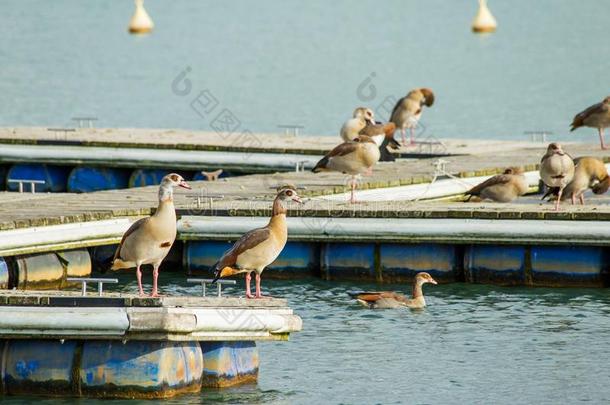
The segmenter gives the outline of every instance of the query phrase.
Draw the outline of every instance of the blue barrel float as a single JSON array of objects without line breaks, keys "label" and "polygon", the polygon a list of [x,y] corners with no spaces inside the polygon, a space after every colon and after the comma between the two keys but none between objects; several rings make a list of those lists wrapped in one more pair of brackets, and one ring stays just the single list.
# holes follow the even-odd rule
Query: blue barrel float
[{"label": "blue barrel float", "polygon": [[[17,183],[9,183],[8,180],[41,180],[45,182],[44,184],[35,184],[35,192],[65,192],[67,189],[67,181],[70,171],[69,167],[40,164],[16,164],[11,166],[6,176],[6,189],[10,191],[18,191],[19,187]],[[23,190],[27,192],[31,191],[31,185],[26,183]]]},{"label": "blue barrel float", "polygon": [[201,346],[203,355],[203,387],[210,388],[217,388],[233,386],[239,384],[256,383],[258,375],[259,363],[259,353],[255,342],[245,341],[243,342],[238,341],[234,342],[201,342]]},{"label": "blue barrel float", "polygon": [[[282,278],[307,277],[313,275],[317,272],[319,260],[318,247],[316,243],[296,242],[288,242],[279,256],[272,264],[267,267],[268,271],[265,272],[265,278]],[[211,268],[226,251],[232,247],[233,243],[222,241],[188,241],[184,243],[182,263],[188,274],[203,274],[211,275]]]},{"label": "blue barrel float", "polygon": [[472,245],[465,248],[464,259],[464,268],[465,278],[467,282],[475,283],[505,285],[524,285],[526,282],[526,246],[496,245]]},{"label": "blue barrel float", "polygon": [[27,290],[56,289],[63,288],[69,285],[66,280],[67,277],[84,277],[91,274],[91,260],[87,249],[77,249],[68,251],[27,255],[21,255],[10,258],[10,264],[9,268],[12,267],[15,274],[15,281],[10,283],[15,287],[22,290]]},{"label": "blue barrel float", "polygon": [[203,370],[203,361],[202,350],[198,342],[135,341],[91,340],[86,341],[72,340],[38,340],[18,339],[16,340],[0,340],[3,349],[0,353],[3,369],[0,391],[1,395],[37,395],[118,398],[168,398],[184,392],[200,392]]},{"label": "blue barrel float", "polygon": [[185,393],[197,393],[203,388],[217,388],[257,382],[259,363],[259,353],[255,342],[196,342],[117,340],[80,340],[2,339],[0,343],[0,362],[3,366],[0,384],[0,395],[35,395],[139,399],[168,398]]},{"label": "blue barrel float", "polygon": [[69,192],[89,192],[105,190],[120,189],[128,188],[129,183],[130,171],[125,169],[81,166],[73,169],[68,178],[67,188]]},{"label": "blue barrel float", "polygon": [[451,282],[456,280],[460,269],[461,253],[459,247],[455,245],[427,243],[417,244],[382,243],[379,247],[380,263],[383,281],[388,282],[408,282],[412,281],[417,273],[424,271],[429,273],[437,282]]},{"label": "blue barrel float", "polygon": [[154,185],[158,185],[161,181],[164,176],[170,173],[176,173],[180,174],[183,178],[187,179],[191,179],[193,173],[188,173],[181,171],[177,170],[165,169],[138,169],[133,171],[129,179],[129,187],[141,187]]}]

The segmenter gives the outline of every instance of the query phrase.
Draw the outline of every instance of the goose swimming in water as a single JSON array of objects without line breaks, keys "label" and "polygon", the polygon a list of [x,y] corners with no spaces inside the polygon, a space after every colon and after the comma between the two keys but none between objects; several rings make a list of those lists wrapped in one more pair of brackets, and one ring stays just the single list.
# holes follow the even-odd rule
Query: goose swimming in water
[{"label": "goose swimming in water", "polygon": [[422,286],[427,283],[438,284],[427,272],[420,272],[415,277],[413,288],[412,298],[409,298],[402,294],[390,291],[372,292],[363,292],[351,295],[362,305],[372,309],[383,309],[403,307],[414,308],[424,308],[426,304],[422,290]]}]

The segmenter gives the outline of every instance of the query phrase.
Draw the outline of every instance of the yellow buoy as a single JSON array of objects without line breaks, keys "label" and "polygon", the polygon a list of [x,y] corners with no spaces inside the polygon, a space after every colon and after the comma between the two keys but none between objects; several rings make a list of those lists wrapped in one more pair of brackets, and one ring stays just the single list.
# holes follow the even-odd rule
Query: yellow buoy
[{"label": "yellow buoy", "polygon": [[134,13],[130,21],[129,26],[129,32],[133,34],[140,34],[147,33],[151,32],[154,27],[154,23],[144,8],[143,0],[135,0],[135,4],[136,8]]},{"label": "yellow buoy", "polygon": [[472,24],[472,28],[473,32],[480,33],[488,33],[496,31],[497,26],[497,22],[488,7],[486,0],[479,0],[479,8],[477,14],[474,19]]}]

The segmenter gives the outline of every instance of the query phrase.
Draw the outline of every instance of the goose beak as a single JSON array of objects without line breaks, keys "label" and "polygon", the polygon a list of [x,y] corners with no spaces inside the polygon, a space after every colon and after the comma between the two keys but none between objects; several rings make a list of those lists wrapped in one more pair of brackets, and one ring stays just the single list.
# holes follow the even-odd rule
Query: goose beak
[{"label": "goose beak", "polygon": [[292,197],[292,201],[293,201],[297,203],[302,204],[302,199],[301,201],[300,197],[295,195],[295,196]]},{"label": "goose beak", "polygon": [[436,285],[438,284],[437,281],[431,278],[430,278],[429,282],[432,284]]},{"label": "goose beak", "polygon": [[187,183],[183,180],[178,184],[178,186],[190,190],[193,188]]}]

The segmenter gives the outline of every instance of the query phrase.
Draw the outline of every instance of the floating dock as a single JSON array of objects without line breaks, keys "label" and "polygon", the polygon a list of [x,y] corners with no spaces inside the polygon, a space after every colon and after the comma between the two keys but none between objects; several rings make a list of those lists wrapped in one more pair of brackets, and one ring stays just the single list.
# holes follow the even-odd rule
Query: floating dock
[{"label": "floating dock", "polygon": [[[262,225],[268,218],[276,186],[287,183],[296,184],[305,201],[304,205],[291,207],[289,214],[289,245],[266,276],[294,277],[304,274],[336,279],[345,278],[382,281],[407,280],[417,271],[428,270],[446,281],[508,283],[502,273],[509,271],[520,275],[512,283],[528,285],[607,285],[605,225],[610,218],[609,203],[572,206],[566,203],[560,212],[554,211],[552,205],[531,200],[514,204],[466,203],[458,201],[461,194],[474,184],[511,166],[519,165],[527,169],[533,191],[537,183],[537,164],[545,150],[544,144],[530,142],[525,144],[491,143],[475,154],[475,141],[466,154],[445,156],[441,173],[436,158],[406,159],[376,165],[373,176],[362,178],[357,194],[363,201],[356,204],[347,204],[345,176],[334,173],[314,174],[306,171],[240,176],[213,182],[193,182],[193,191],[175,193],[175,203],[180,216],[178,242],[168,260],[188,274],[205,271],[237,237],[247,230]],[[0,193],[0,256],[10,262],[15,257],[90,248],[92,267],[112,255],[112,247],[134,220],[152,213],[156,206],[157,185],[146,187],[90,193],[22,194]],[[548,270],[544,280],[526,274],[536,274],[535,259],[545,256],[535,248],[552,248],[558,246],[570,247],[560,270]],[[567,144],[565,149],[574,156],[596,156],[605,160],[609,157],[595,145]],[[357,263],[351,257],[355,251],[361,252]],[[487,276],[476,276],[478,265]],[[287,137],[297,146],[300,138]],[[303,138],[303,146],[311,140]],[[495,256],[497,260],[482,259]],[[286,147],[278,142],[275,147]]]},{"label": "floating dock", "polygon": [[2,366],[0,393],[4,395],[37,395],[115,398],[166,398],[188,392],[197,392],[206,387],[224,387],[257,380],[259,356],[255,341],[287,340],[290,333],[301,330],[302,322],[282,299],[265,299],[249,300],[241,298],[211,297],[179,297],[141,298],[134,295],[107,293],[102,296],[82,296],[78,293],[35,291],[0,291],[0,359]]},{"label": "floating dock", "polygon": [[[295,278],[316,276],[324,279],[408,283],[419,271],[427,271],[440,282],[466,282],[504,285],[609,287],[610,283],[610,199],[596,197],[593,204],[574,206],[566,204],[557,213],[551,204],[525,198],[513,204],[464,203],[460,196],[473,185],[516,164],[525,168],[532,193],[538,189],[537,165],[547,146],[539,143],[455,141],[441,160],[429,155],[376,164],[373,175],[360,180],[357,205],[347,203],[347,178],[337,173],[312,174],[306,169],[338,141],[338,137],[320,138],[258,135],[259,143],[244,144],[244,138],[184,131],[112,130],[83,129],[65,134],[65,140],[41,129],[0,130],[0,157],[0,175],[32,168],[47,177],[46,186],[58,186],[56,192],[79,186],[82,193],[28,193],[0,192],[0,306],[0,393],[123,398],[164,398],[209,387],[219,387],[257,380],[258,362],[257,340],[284,340],[303,326],[284,299],[247,300],[235,297],[182,297],[142,298],[127,294],[82,297],[65,289],[77,289],[71,279],[88,276],[97,268],[106,269],[117,243],[133,221],[155,212],[159,185],[84,193],[93,181],[123,187],[156,182],[169,163],[193,170],[225,162],[208,160],[215,154],[243,173],[268,172],[224,178],[217,181],[192,181],[192,191],[177,190],[173,197],[179,215],[177,240],[164,263],[178,271],[176,277],[209,273],[209,269],[239,235],[268,221],[277,186],[289,183],[297,186],[305,204],[289,207],[289,240],[280,257],[265,271],[265,277]],[[597,156],[607,162],[610,156],[593,145],[569,144],[564,147],[573,156]],[[285,163],[259,165],[263,160],[278,158]],[[78,158],[85,150],[90,158]]]}]

